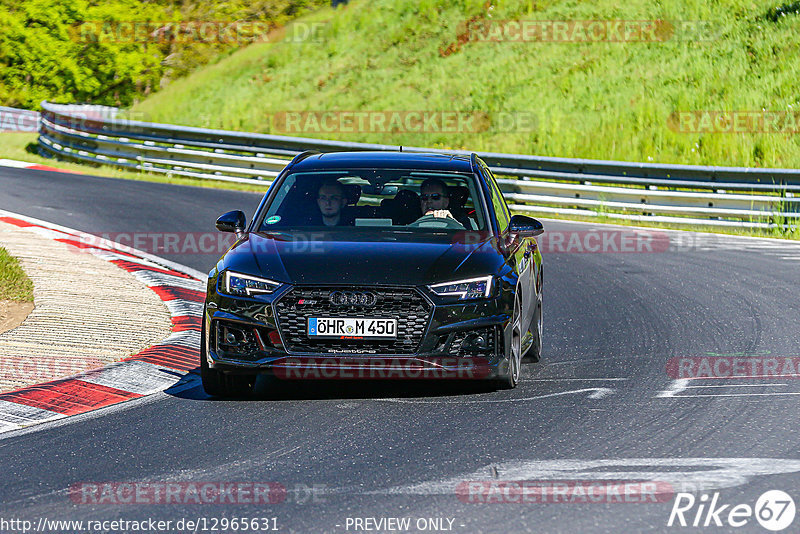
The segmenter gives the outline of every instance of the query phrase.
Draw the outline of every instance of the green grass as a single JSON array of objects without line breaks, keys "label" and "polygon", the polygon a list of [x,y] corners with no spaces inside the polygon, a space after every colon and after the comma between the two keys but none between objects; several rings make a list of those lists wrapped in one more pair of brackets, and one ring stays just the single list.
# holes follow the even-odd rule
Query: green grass
[{"label": "green grass", "polygon": [[0,159],[10,159],[48,166],[77,172],[88,175],[182,185],[197,186],[210,188],[260,192],[265,192],[268,186],[255,184],[242,184],[206,179],[183,177],[168,177],[162,174],[125,170],[110,166],[96,166],[66,161],[60,161],[40,156],[36,151],[35,146],[38,134],[33,133],[4,132],[0,134]]},{"label": "green grass", "polygon": [[[489,10],[484,0],[353,0],[346,9],[325,9],[302,19],[303,23],[326,21],[322,42],[288,42],[255,44],[176,82],[133,107],[151,121],[276,134],[271,115],[283,111],[366,110],[434,110],[485,113],[494,118],[499,113],[531,113],[537,120],[531,131],[502,131],[494,126],[481,133],[334,133],[309,135],[335,139],[555,156],[672,163],[800,168],[800,134],[770,134],[682,133],[669,128],[670,114],[679,111],[708,110],[743,111],[800,111],[797,81],[800,76],[800,17],[792,13],[773,22],[765,15],[781,1],[728,0],[719,3],[676,0],[654,3],[643,0],[580,2],[572,0],[497,0]],[[711,41],[676,39],[653,43],[457,42],[465,20],[485,20],[526,19],[555,20],[630,20],[709,21]]]},{"label": "green grass", "polygon": [[24,272],[17,259],[9,255],[7,251],[0,247],[0,300],[9,300],[21,302],[33,302],[33,284]]}]

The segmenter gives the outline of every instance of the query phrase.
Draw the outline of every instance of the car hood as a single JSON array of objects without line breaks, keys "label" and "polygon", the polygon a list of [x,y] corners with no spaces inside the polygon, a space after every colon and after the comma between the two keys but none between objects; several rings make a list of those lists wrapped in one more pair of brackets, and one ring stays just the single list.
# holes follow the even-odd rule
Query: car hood
[{"label": "car hood", "polygon": [[250,233],[233,245],[223,258],[222,268],[261,276],[285,283],[306,284],[420,285],[496,273],[504,261],[493,238],[485,234],[427,237],[423,241],[418,237],[385,235],[343,239],[341,234],[318,235],[318,239],[301,239],[283,234],[262,234]]}]

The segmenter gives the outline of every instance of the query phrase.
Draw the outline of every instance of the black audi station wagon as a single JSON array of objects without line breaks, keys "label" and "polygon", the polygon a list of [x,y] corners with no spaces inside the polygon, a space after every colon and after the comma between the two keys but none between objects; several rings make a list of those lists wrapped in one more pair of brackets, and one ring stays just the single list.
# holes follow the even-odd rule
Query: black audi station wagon
[{"label": "black audi station wagon", "polygon": [[296,156],[276,178],[248,225],[241,210],[224,214],[215,223],[220,231],[235,232],[238,238],[210,272],[202,324],[201,357],[202,383],[207,393],[220,397],[247,394],[260,372],[288,379],[338,378],[445,379],[491,380],[500,388],[514,388],[519,380],[523,355],[538,361],[542,344],[542,258],[534,237],[544,232],[540,221],[511,213],[489,168],[479,157],[405,152],[306,152]]}]

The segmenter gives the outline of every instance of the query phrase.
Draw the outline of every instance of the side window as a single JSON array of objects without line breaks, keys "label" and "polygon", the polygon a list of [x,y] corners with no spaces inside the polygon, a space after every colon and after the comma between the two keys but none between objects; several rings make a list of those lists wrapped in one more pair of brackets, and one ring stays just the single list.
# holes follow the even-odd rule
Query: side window
[{"label": "side window", "polygon": [[509,225],[511,216],[506,203],[491,172],[486,167],[482,167],[484,174],[486,175],[494,211],[496,216],[500,233],[504,233],[507,229]]}]

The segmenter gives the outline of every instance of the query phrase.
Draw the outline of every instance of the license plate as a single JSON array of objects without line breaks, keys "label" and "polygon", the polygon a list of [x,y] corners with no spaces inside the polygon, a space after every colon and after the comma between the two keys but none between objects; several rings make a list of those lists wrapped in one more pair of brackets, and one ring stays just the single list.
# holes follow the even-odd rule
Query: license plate
[{"label": "license plate", "polygon": [[369,318],[342,318],[320,317],[318,318],[309,318],[307,332],[309,337],[326,338],[354,337],[359,338],[397,338],[397,319]]}]

